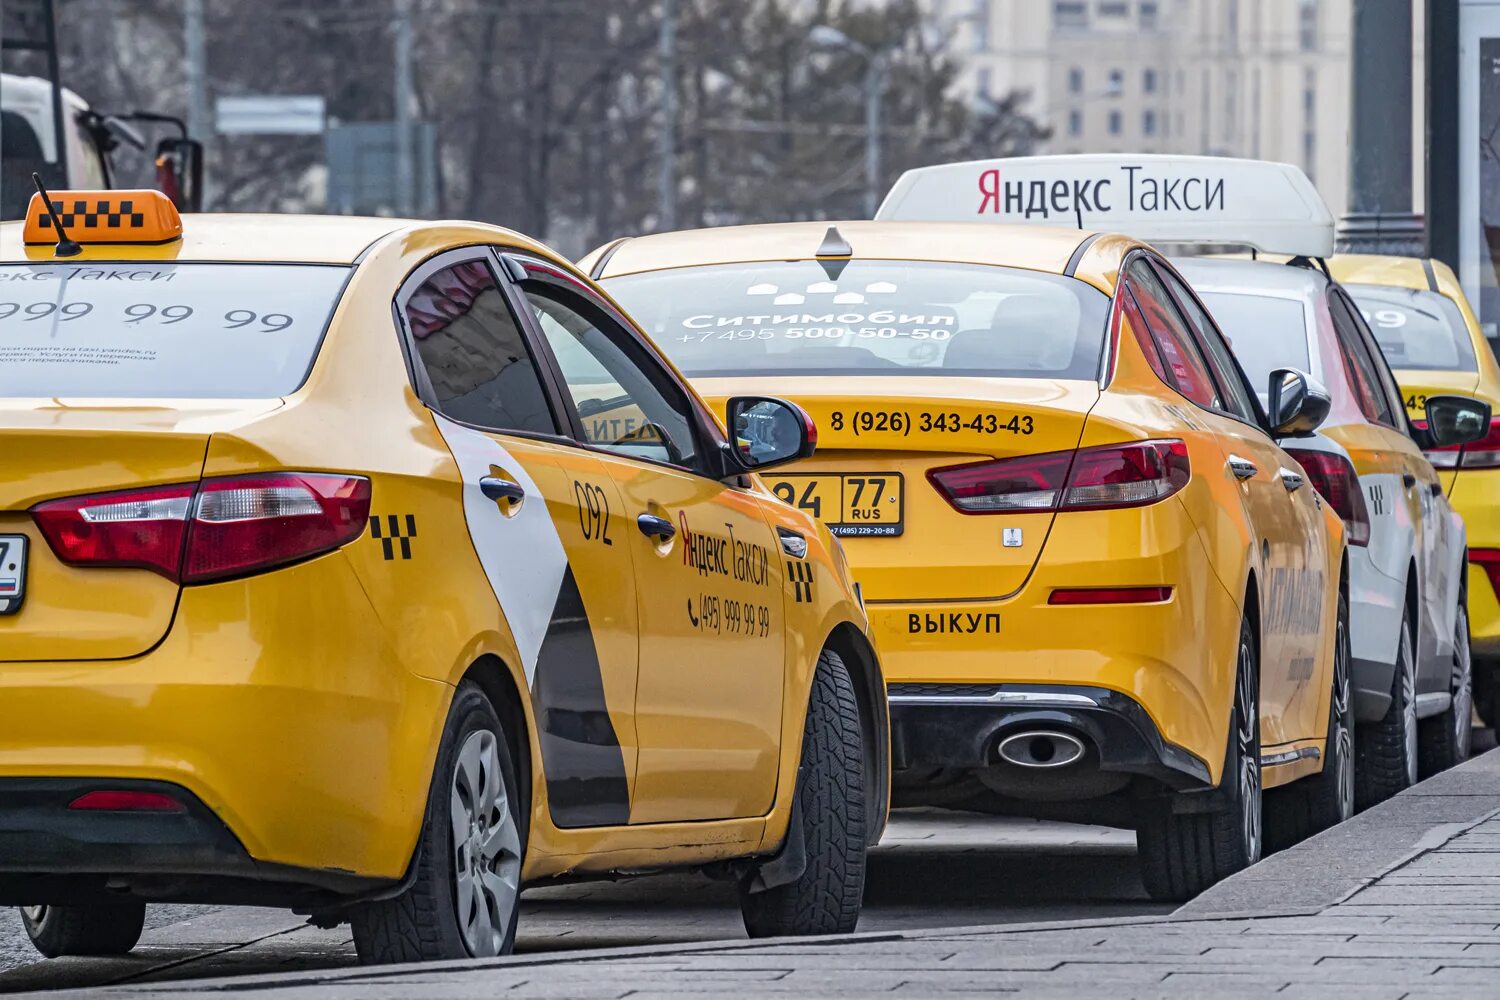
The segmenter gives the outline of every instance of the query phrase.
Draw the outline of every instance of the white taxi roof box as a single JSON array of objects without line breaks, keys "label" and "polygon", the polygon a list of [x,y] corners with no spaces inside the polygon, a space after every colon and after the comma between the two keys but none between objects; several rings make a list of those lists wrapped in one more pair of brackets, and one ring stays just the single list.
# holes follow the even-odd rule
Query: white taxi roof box
[{"label": "white taxi roof box", "polygon": [[875,215],[877,220],[1014,222],[1118,232],[1154,243],[1240,245],[1267,253],[1322,258],[1334,253],[1334,228],[1331,213],[1304,172],[1294,165],[1266,161],[1205,156],[1146,154],[1083,154],[989,159],[939,165],[906,171],[895,183]]}]

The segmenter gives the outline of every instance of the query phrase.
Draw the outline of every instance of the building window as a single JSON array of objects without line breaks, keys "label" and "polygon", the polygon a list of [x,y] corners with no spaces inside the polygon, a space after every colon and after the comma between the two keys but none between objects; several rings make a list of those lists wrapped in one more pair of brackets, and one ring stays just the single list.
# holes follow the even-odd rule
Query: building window
[{"label": "building window", "polygon": [[1084,86],[1084,74],[1081,68],[1074,67],[1069,70],[1068,79],[1068,91],[1073,94],[1078,94],[1082,93]]},{"label": "building window", "polygon": [[1310,121],[1315,117],[1316,101],[1316,91],[1311,87],[1307,87],[1303,93],[1303,107],[1305,117]]},{"label": "building window", "polygon": [[1053,4],[1054,26],[1058,28],[1087,28],[1089,23],[1088,12],[1088,4],[1082,0],[1058,0]]},{"label": "building window", "polygon": [[1143,92],[1148,94],[1155,93],[1157,85],[1157,78],[1156,71],[1151,68],[1147,68],[1143,71],[1142,80],[1142,88]]},{"label": "building window", "polygon": [[1113,0],[1113,2],[1100,2],[1098,6],[1098,14],[1101,19],[1126,19],[1129,14],[1129,3]]},{"label": "building window", "polygon": [[1317,0],[1300,0],[1298,15],[1299,21],[1299,46],[1304,51],[1316,51],[1318,47],[1318,32],[1319,24],[1317,4]]},{"label": "building window", "polygon": [[1110,135],[1119,136],[1122,131],[1122,115],[1120,111],[1116,110],[1111,110],[1108,115],[1108,130]]},{"label": "building window", "polygon": [[1140,26],[1146,30],[1153,30],[1157,28],[1159,23],[1158,18],[1159,11],[1158,4],[1155,0],[1144,0],[1140,3],[1139,12]]},{"label": "building window", "polygon": [[1143,112],[1142,121],[1142,130],[1144,135],[1153,137],[1156,133],[1157,125],[1156,111],[1148,109]]},{"label": "building window", "polygon": [[974,0],[970,16],[970,22],[973,26],[974,50],[980,52],[987,52],[990,47],[990,7],[989,0]]},{"label": "building window", "polygon": [[976,85],[978,94],[985,99],[989,99],[991,95],[991,86],[992,82],[991,69],[988,67],[982,67],[978,69],[976,76]]},{"label": "building window", "polygon": [[1109,74],[1108,92],[1110,96],[1118,96],[1124,93],[1124,74],[1122,69],[1112,69]]},{"label": "building window", "polygon": [[1068,131],[1070,136],[1081,136],[1083,129],[1083,113],[1076,109],[1069,112],[1068,119]]}]

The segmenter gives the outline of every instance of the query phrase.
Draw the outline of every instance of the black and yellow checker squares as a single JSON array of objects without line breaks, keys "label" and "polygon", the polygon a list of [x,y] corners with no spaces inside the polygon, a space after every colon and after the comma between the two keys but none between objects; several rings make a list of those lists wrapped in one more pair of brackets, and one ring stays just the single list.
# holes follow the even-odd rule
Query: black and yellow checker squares
[{"label": "black and yellow checker squares", "polygon": [[385,514],[387,515],[372,515],[370,521],[372,538],[381,540],[384,560],[395,560],[398,551],[401,559],[409,561],[412,557],[411,540],[418,534],[414,515]]},{"label": "black and yellow checker squares", "polygon": [[794,589],[794,598],[796,603],[811,603],[814,598],[813,594],[814,582],[814,565],[811,563],[800,561],[787,561],[787,577]]},{"label": "black and yellow checker squares", "polygon": [[[136,211],[134,202],[128,199],[119,201],[99,200],[92,202],[80,199],[69,202],[53,201],[52,208],[63,228],[70,231],[76,227],[87,230],[102,227],[119,228],[123,225],[141,229],[145,223],[144,212]],[[44,214],[38,221],[42,229],[51,229],[51,217]]]}]

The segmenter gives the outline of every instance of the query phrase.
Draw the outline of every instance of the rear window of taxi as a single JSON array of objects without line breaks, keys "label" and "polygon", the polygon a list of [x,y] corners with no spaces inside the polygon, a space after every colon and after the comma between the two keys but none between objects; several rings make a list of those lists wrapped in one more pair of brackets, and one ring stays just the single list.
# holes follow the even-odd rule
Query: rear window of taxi
[{"label": "rear window of taxi", "polygon": [[1042,272],[996,266],[883,260],[826,261],[806,260],[675,268],[607,279],[606,287],[686,375],[705,377],[736,375],[944,375],[1095,379],[1099,374],[1110,300],[1103,293],[1078,279]]},{"label": "rear window of taxi", "polygon": [[1390,367],[1396,369],[1476,372],[1477,363],[1468,329],[1456,303],[1437,292],[1386,286],[1351,284],[1344,287],[1354,299],[1376,339]]},{"label": "rear window of taxi", "polygon": [[271,398],[294,392],[305,381],[350,270],[347,266],[303,264],[201,263],[0,263],[0,397],[155,398]]}]

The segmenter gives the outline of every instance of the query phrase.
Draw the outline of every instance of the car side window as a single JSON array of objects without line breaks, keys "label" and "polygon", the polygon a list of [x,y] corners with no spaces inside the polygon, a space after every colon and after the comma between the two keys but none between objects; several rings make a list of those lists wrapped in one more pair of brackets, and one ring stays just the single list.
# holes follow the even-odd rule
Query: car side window
[{"label": "car side window", "polygon": [[1393,427],[1397,426],[1391,407],[1391,403],[1383,389],[1378,365],[1372,357],[1349,308],[1337,293],[1330,292],[1327,300],[1343,363],[1361,409],[1366,418]]},{"label": "car side window", "polygon": [[1198,341],[1225,397],[1223,410],[1252,423],[1257,423],[1257,412],[1244,376],[1223,335],[1211,317],[1188,287],[1176,275],[1164,270],[1159,270],[1160,277],[1174,295]]},{"label": "car side window", "polygon": [[1169,385],[1176,384],[1166,372],[1160,353],[1152,336],[1140,307],[1128,285],[1121,288],[1118,293],[1124,320],[1128,325],[1150,367],[1163,382]]},{"label": "car side window", "polygon": [[1178,391],[1199,406],[1210,409],[1224,409],[1211,375],[1185,323],[1162,285],[1143,258],[1137,257],[1126,267],[1127,280],[1153,339]]},{"label": "car side window", "polygon": [[426,278],[406,299],[404,313],[416,355],[430,385],[433,405],[440,412],[456,420],[487,429],[557,435],[558,426],[535,358],[498,282],[485,260],[471,259],[443,267]]},{"label": "car side window", "polygon": [[665,368],[656,364],[632,333],[615,323],[602,309],[585,298],[544,282],[528,281],[520,287],[556,360],[566,390],[577,410],[586,444],[626,456],[695,469],[700,462],[692,403]]},{"label": "car side window", "polygon": [[1391,424],[1399,428],[1404,426],[1403,418],[1405,407],[1403,396],[1389,364],[1371,327],[1358,307],[1344,291],[1335,293],[1357,331],[1374,366],[1378,386],[1385,398],[1391,417]]}]

